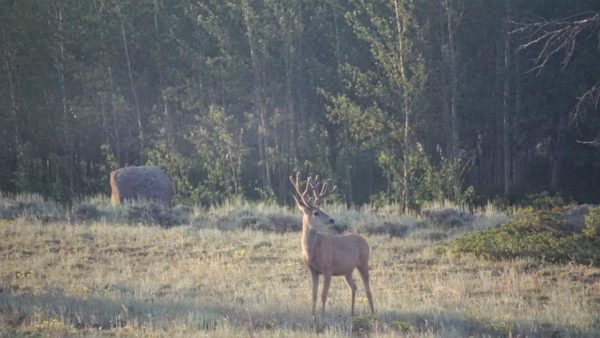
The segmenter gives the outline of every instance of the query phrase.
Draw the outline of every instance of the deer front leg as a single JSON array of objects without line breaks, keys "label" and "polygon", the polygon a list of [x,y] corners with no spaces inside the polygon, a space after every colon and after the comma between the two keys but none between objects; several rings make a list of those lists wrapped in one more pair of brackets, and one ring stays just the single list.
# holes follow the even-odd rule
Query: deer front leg
[{"label": "deer front leg", "polygon": [[324,323],[325,321],[325,310],[327,298],[331,280],[331,274],[324,274],[323,276],[324,278],[322,294],[322,314],[321,319]]},{"label": "deer front leg", "polygon": [[316,306],[318,294],[319,275],[316,271],[312,270],[311,269],[312,281],[312,311],[313,321],[317,322],[316,311]]}]

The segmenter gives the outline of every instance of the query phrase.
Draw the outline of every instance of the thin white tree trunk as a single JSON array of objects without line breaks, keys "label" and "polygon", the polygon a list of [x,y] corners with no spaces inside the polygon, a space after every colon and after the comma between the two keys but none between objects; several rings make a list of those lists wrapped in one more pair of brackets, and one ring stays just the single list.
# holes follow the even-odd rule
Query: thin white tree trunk
[{"label": "thin white tree trunk", "polygon": [[122,12],[119,6],[117,6],[119,13],[119,17],[123,42],[124,51],[125,55],[129,81],[130,87],[134,101],[134,106],[136,114],[138,131],[138,135],[140,143],[140,147],[139,160],[140,164],[144,164],[145,162],[144,156],[145,148],[144,131],[138,97],[133,78],[129,49],[126,30]]}]

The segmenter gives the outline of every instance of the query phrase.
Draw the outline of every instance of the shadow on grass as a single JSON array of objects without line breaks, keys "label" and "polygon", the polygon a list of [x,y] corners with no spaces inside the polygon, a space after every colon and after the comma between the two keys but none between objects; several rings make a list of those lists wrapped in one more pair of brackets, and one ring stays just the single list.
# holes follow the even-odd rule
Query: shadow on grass
[{"label": "shadow on grass", "polygon": [[[243,304],[239,306],[202,302],[201,296],[188,300],[182,299],[167,301],[156,299],[85,297],[68,296],[59,291],[54,291],[35,295],[30,293],[12,294],[0,292],[0,317],[5,317],[0,323],[0,330],[14,333],[17,328],[35,324],[35,321],[59,319],[66,324],[77,329],[94,329],[109,330],[126,326],[147,327],[166,332],[179,327],[185,327],[191,331],[210,331],[222,327],[233,327],[240,330],[257,331],[267,330],[315,332],[309,309],[292,308],[287,304],[255,308]],[[565,336],[596,337],[598,330],[584,330],[574,327],[561,327],[550,323],[498,321],[486,322],[449,313],[442,312],[438,314],[406,313],[395,311],[382,311],[373,316],[361,315],[351,318],[348,310],[340,306],[335,306],[327,311],[325,323],[325,333],[336,333],[346,335],[363,335],[367,332],[380,332],[394,335],[475,336],[492,336],[561,337]]]},{"label": "shadow on grass", "polygon": [[385,311],[377,314],[376,318],[379,325],[387,326],[387,329],[406,334],[412,332],[430,333],[436,336],[461,337],[545,337],[597,337],[599,328],[586,330],[576,327],[559,326],[551,323],[527,320],[521,321],[512,321],[499,318],[495,320],[487,321],[461,316],[457,314],[442,312],[438,314],[408,313],[393,311]]},{"label": "shadow on grass", "polygon": [[131,297],[120,298],[96,297],[84,297],[64,295],[61,291],[56,290],[39,294],[25,293],[12,294],[0,291],[0,326],[0,330],[8,328],[12,330],[46,320],[57,319],[68,325],[77,329],[95,329],[108,330],[128,326],[151,327],[161,331],[181,325],[194,330],[213,330],[220,326],[229,326],[252,330],[273,329],[312,330],[312,321],[310,317],[281,305],[274,307],[264,307],[257,310],[243,304],[238,307],[228,304],[219,304],[212,302],[203,302],[200,295],[189,300],[179,299],[168,301],[155,298],[143,299]]}]

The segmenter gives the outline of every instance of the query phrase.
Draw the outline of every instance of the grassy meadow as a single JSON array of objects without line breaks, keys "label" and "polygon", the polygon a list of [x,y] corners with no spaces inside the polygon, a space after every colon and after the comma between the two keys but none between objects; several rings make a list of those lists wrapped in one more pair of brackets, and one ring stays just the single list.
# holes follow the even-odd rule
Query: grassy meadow
[{"label": "grassy meadow", "polygon": [[[4,199],[0,202],[0,213],[5,216],[0,222],[0,336],[61,337],[316,337],[310,313],[311,277],[300,260],[300,214],[295,209],[263,204],[250,204],[238,201],[207,209],[199,207],[176,209],[163,226],[152,224],[158,212],[132,205],[113,210],[107,200],[99,198],[84,202],[68,211],[34,198]],[[350,317],[350,291],[342,277],[333,278],[322,337],[462,337],[473,336],[594,337],[600,332],[600,268],[573,264],[556,265],[525,259],[490,261],[467,254],[455,257],[442,244],[467,232],[496,226],[509,217],[493,211],[478,212],[475,221],[463,227],[445,227],[432,224],[416,215],[408,216],[397,214],[394,207],[351,209],[339,206],[323,207],[340,223],[365,236],[371,247],[371,274],[376,314],[370,317],[362,283],[355,272],[358,285],[357,316]]]}]

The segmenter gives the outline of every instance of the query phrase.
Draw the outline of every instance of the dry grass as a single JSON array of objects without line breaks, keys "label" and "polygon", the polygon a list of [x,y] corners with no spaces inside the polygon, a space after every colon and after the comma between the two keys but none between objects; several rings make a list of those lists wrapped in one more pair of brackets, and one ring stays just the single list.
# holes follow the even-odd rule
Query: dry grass
[{"label": "dry grass", "polygon": [[[300,234],[296,232],[279,234],[250,230],[212,228],[206,223],[230,214],[225,208],[236,209],[234,205],[211,209],[205,223],[169,228],[111,223],[99,221],[80,223],[61,221],[50,222],[27,218],[0,221],[0,336],[107,336],[310,337],[315,335],[310,314],[310,277],[300,261]],[[407,233],[406,237],[367,236],[372,248],[372,285],[377,313],[375,317],[367,317],[368,308],[360,282],[357,308],[361,315],[351,319],[349,315],[349,290],[342,278],[334,278],[330,294],[324,336],[424,337],[503,336],[596,336],[600,329],[600,269],[577,265],[542,265],[528,261],[490,262],[471,257],[435,256],[436,241],[426,239],[429,229],[413,219],[410,227],[425,227]],[[375,211],[346,211],[334,207],[331,213],[350,221],[372,222],[376,219],[394,221],[390,215],[377,215]],[[291,211],[269,206],[252,206],[257,211],[287,213]],[[196,209],[192,212],[199,217],[203,210]]]}]

